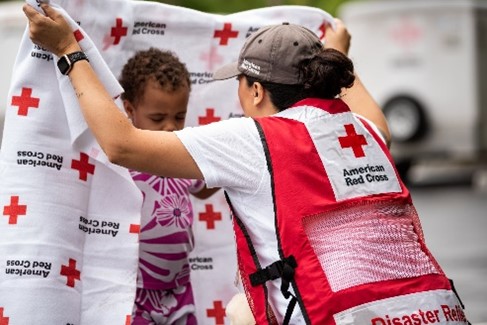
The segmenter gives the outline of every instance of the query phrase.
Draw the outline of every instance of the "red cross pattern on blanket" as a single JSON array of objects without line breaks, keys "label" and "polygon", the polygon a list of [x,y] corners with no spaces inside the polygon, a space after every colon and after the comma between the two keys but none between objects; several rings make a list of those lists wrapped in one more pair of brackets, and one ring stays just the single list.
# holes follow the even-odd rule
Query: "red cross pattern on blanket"
[{"label": "red cross pattern on blanket", "polygon": [[10,199],[10,205],[4,206],[3,211],[3,215],[8,216],[9,216],[9,224],[17,224],[18,216],[22,215],[26,215],[27,209],[27,205],[20,205],[19,202],[19,196],[11,196]]},{"label": "red cross pattern on blanket", "polygon": [[9,317],[4,316],[4,307],[0,307],[0,325],[8,325],[9,323]]},{"label": "red cross pattern on blanket", "polygon": [[111,28],[111,32],[110,36],[114,38],[113,45],[117,45],[119,44],[122,37],[127,35],[128,31],[128,28],[123,26],[123,19],[121,18],[116,18],[116,22],[115,26]]},{"label": "red cross pattern on blanket", "polygon": [[368,144],[364,135],[357,134],[355,128],[353,124],[345,124],[344,127],[347,134],[346,136],[340,137],[338,138],[341,148],[351,148],[356,158],[365,157],[365,153],[362,147],[363,146]]},{"label": "red cross pattern on blanket", "polygon": [[213,308],[211,309],[206,309],[208,319],[209,318],[215,318],[215,323],[216,325],[225,324],[224,320],[225,316],[225,309],[223,305],[222,301],[218,300],[213,302]]},{"label": "red cross pattern on blanket", "polygon": [[221,117],[215,115],[215,109],[213,108],[206,108],[206,115],[204,116],[199,116],[198,119],[198,124],[201,125],[206,125],[211,123],[216,122],[221,120]]},{"label": "red cross pattern on blanket", "polygon": [[82,32],[78,29],[73,32],[73,33],[75,37],[75,39],[79,42],[83,40],[84,38],[84,36]]},{"label": "red cross pattern on blanket", "polygon": [[222,220],[222,216],[220,212],[215,212],[213,209],[213,205],[211,204],[205,204],[205,212],[199,213],[199,221],[206,222],[206,225],[207,229],[215,229],[215,223],[216,221],[220,221]]},{"label": "red cross pattern on blanket", "polygon": [[80,154],[80,158],[79,160],[73,159],[71,164],[71,168],[79,171],[79,179],[87,182],[88,174],[94,174],[95,170],[95,165],[89,163],[89,156],[85,153],[81,152]]},{"label": "red cross pattern on blanket", "polygon": [[[60,74],[55,61],[44,48],[34,46],[26,34],[18,66],[6,101],[8,125],[2,138],[8,146],[8,160],[14,162],[20,159],[18,152],[43,153],[44,159],[32,156],[25,159],[31,166],[12,164],[16,172],[8,173],[8,183],[0,172],[0,188],[4,191],[0,198],[0,256],[5,260],[25,260],[51,263],[48,276],[59,281],[49,282],[49,289],[42,292],[44,299],[35,299],[39,286],[47,283],[42,276],[30,276],[28,284],[9,292],[10,281],[17,282],[17,277],[0,271],[0,325],[19,324],[54,324],[58,319],[72,320],[82,315],[83,322],[130,325],[133,320],[130,316],[135,296],[135,278],[137,274],[139,235],[141,231],[140,217],[143,197],[125,169],[111,164],[88,129],[69,80]],[[191,127],[243,116],[237,94],[238,81],[214,82],[212,77],[218,68],[235,60],[246,38],[262,26],[284,22],[302,24],[323,38],[331,21],[320,8],[275,6],[229,15],[209,14],[152,1],[116,0],[92,1],[59,0],[54,2],[72,16],[70,23],[75,37],[111,97],[117,98],[123,90],[117,80],[123,64],[137,51],[153,47],[174,52],[189,69],[192,90],[187,119]],[[237,266],[233,234],[226,231],[232,227],[232,220],[221,190],[209,198],[192,202],[194,234],[197,244],[189,257],[195,259],[189,263],[196,305],[195,318],[202,324],[227,324],[229,320],[225,313],[226,305],[235,293],[234,279]],[[329,144],[354,160],[354,153],[372,155],[372,149],[361,144],[360,136],[366,132],[354,122],[356,132],[346,132],[343,125],[351,122],[342,122]],[[63,229],[65,238],[73,238],[71,247],[60,247],[47,256],[38,249],[59,243],[58,229]],[[56,294],[64,288],[78,294],[84,306],[71,306],[70,297]],[[1,243],[13,241],[30,245],[22,256]],[[40,187],[62,191],[60,201],[52,200],[52,191],[37,191],[33,196],[24,189]],[[29,230],[40,225],[45,233],[34,241],[29,237],[36,234]],[[112,297],[121,298],[113,300],[100,318],[100,306]],[[94,266],[101,271],[96,280],[85,272]],[[107,254],[111,258],[99,259],[93,251]],[[140,25],[147,29],[138,33],[132,32]],[[343,137],[343,150],[340,146],[338,137]],[[125,252],[120,255],[112,253],[115,249]],[[18,301],[12,301],[13,297],[26,297]],[[26,313],[21,310],[36,310],[36,313]],[[37,0],[23,0],[35,5]],[[54,302],[46,308],[45,300]],[[102,228],[102,222],[113,225]],[[117,287],[116,283],[131,284]],[[39,247],[39,238],[45,243]],[[54,308],[67,305],[71,308]],[[46,227],[52,222],[56,227]]]},{"label": "red cross pattern on blanket", "polygon": [[75,285],[75,280],[80,280],[80,272],[76,267],[76,260],[75,260],[71,258],[70,257],[68,265],[61,265],[61,269],[60,274],[67,277],[67,280],[66,285],[72,287],[76,286]]},{"label": "red cross pattern on blanket", "polygon": [[129,229],[129,233],[134,234],[139,234],[140,232],[140,224],[130,224]]},{"label": "red cross pattern on blanket", "polygon": [[232,24],[230,23],[224,23],[224,26],[222,30],[215,30],[214,34],[214,38],[220,38],[219,46],[220,45],[224,45],[224,46],[228,45],[229,39],[238,37],[239,32],[237,31],[232,30]]},{"label": "red cross pattern on blanket", "polygon": [[217,48],[218,47],[212,46],[211,47],[209,51],[210,52],[205,52],[201,54],[199,58],[204,62],[207,62],[207,66],[208,70],[213,70],[214,66],[218,66],[223,64],[223,56],[218,53]]},{"label": "red cross pattern on blanket", "polygon": [[39,106],[40,99],[35,97],[32,97],[32,88],[23,87],[21,91],[21,95],[19,96],[12,96],[11,106],[18,106],[18,113],[16,113],[20,116],[27,116],[29,111],[29,108],[38,108]]},{"label": "red cross pattern on blanket", "polygon": [[321,39],[319,40],[324,40],[325,36],[326,36],[326,32],[327,28],[329,25],[327,22],[323,22],[323,23],[324,24],[320,25],[319,30],[320,34],[317,36]]}]

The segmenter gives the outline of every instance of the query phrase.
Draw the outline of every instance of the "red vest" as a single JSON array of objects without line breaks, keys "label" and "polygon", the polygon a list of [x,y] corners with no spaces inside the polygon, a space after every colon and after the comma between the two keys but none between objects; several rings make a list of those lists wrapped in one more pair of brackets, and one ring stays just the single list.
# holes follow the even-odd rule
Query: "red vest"
[{"label": "red vest", "polygon": [[[420,224],[408,191],[400,180],[388,150],[380,138],[367,122],[357,120],[341,100],[308,99],[297,104],[290,111],[306,105],[326,111],[328,116],[318,123],[305,123],[289,118],[272,116],[254,120],[261,136],[270,174],[275,214],[275,225],[280,257],[284,259],[293,256],[296,262],[291,284],[306,324],[348,324],[346,318],[352,322],[377,325],[406,324],[408,320],[413,324],[417,317],[434,317],[438,320],[449,317],[447,307],[462,321],[460,313],[455,304],[438,302],[438,307],[418,302],[411,303],[412,311],[401,314],[388,313],[387,301],[415,293],[429,292],[434,296],[438,292],[450,299],[453,295],[449,281],[425,245]],[[265,284],[252,285],[249,277],[267,266],[260,263],[244,224],[238,217],[234,216],[239,266],[244,286],[257,324],[277,323],[267,300],[268,293]],[[369,308],[365,304],[378,304],[378,306]],[[418,300],[430,298],[421,296]],[[355,309],[362,305],[362,310]],[[405,302],[400,300],[394,304]]]}]

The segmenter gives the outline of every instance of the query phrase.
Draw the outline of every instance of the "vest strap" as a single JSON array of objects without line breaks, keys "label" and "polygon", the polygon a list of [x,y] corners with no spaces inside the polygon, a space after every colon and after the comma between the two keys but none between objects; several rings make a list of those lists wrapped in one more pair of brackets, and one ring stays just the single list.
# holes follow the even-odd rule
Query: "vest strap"
[{"label": "vest strap", "polygon": [[294,277],[295,271],[294,269],[297,267],[297,263],[293,255],[291,255],[286,258],[275,262],[265,268],[252,273],[249,277],[252,286],[256,286],[261,285],[270,280],[274,280],[281,277],[281,285],[280,290],[286,299],[292,297],[288,305],[283,323],[283,325],[288,325],[295,306],[297,302],[297,298],[289,291],[289,286]]},{"label": "vest strap", "polygon": [[[257,271],[249,275],[250,281],[252,286],[256,286],[261,285],[270,280],[274,280],[281,277],[285,278],[287,283],[287,287],[289,286],[289,281],[291,281],[294,275],[294,270],[297,266],[296,260],[292,254],[288,257],[277,261],[269,265],[263,269]],[[287,288],[285,288],[286,293],[287,292]],[[281,291],[283,289],[281,286]]]}]

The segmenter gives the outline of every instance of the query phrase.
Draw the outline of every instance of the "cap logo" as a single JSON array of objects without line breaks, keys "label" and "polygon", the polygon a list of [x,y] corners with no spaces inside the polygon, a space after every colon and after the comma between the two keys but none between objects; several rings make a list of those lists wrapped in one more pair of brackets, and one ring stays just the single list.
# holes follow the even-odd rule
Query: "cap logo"
[{"label": "cap logo", "polygon": [[260,75],[260,73],[261,67],[245,59],[244,59],[240,67],[245,71],[249,73],[251,73],[255,75]]}]

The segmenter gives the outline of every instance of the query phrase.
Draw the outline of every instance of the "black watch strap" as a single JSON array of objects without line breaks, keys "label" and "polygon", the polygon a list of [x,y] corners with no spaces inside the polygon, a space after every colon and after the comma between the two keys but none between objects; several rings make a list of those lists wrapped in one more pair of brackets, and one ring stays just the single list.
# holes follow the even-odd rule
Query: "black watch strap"
[{"label": "black watch strap", "polygon": [[69,54],[64,55],[60,57],[57,63],[57,65],[60,71],[63,75],[68,75],[71,70],[75,62],[82,60],[87,60],[89,63],[89,60],[85,53],[81,51],[77,51]]}]

